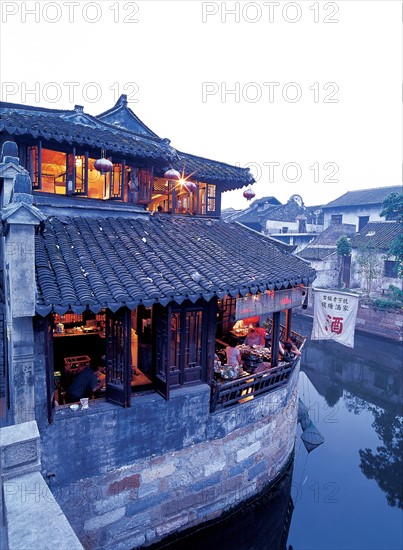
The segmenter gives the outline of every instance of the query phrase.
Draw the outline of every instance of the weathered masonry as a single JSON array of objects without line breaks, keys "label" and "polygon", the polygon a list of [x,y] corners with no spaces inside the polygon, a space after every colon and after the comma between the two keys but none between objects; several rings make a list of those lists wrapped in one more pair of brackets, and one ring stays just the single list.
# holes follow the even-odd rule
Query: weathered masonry
[{"label": "weathered masonry", "polygon": [[[85,114],[81,108],[66,112],[1,103],[0,131],[4,144],[0,167],[2,223],[2,289],[4,313],[0,391],[2,426],[35,421],[40,431],[41,471],[84,548],[130,548],[153,543],[169,533],[198,524],[212,518],[259,491],[283,470],[292,452],[296,423],[298,363],[279,363],[280,311],[286,311],[285,337],[291,333],[291,308],[301,304],[304,289],[316,276],[307,263],[290,255],[285,247],[238,224],[225,224],[220,218],[221,192],[251,184],[249,171],[176,151],[167,140],[161,140],[133,114],[123,96],[114,108],[96,118]],[[241,308],[271,323],[271,362],[266,373],[245,376],[241,386],[223,384],[217,389],[213,368],[216,342],[232,329]],[[103,384],[86,409],[70,407],[72,383],[93,365],[102,364]]]}]

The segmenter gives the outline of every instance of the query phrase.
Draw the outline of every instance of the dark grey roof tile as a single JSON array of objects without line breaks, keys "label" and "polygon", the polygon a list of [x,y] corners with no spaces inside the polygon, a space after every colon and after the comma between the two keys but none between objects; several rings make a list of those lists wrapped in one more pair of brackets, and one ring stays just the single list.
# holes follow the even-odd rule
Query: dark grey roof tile
[{"label": "dark grey roof tile", "polygon": [[388,221],[384,222],[370,222],[363,227],[361,231],[354,236],[351,242],[353,248],[358,248],[366,245],[370,245],[381,250],[388,250],[392,241],[397,237],[403,235],[403,226],[399,222],[393,221]]},{"label": "dark grey roof tile", "polygon": [[[275,245],[273,241],[248,230],[237,224],[229,224],[218,220],[209,222],[196,218],[178,218],[165,215],[162,223],[156,218],[146,219],[102,219],[79,217],[62,221],[54,217],[45,221],[45,231],[37,236],[38,261],[37,265],[38,307],[48,304],[66,309],[71,306],[94,305],[94,310],[105,304],[113,308],[118,304],[151,304],[157,301],[183,300],[188,297],[193,301],[202,296],[210,300],[214,292],[221,298],[226,294],[236,295],[289,285],[297,281],[313,280],[314,272],[308,265]],[[192,277],[193,272],[200,273],[200,280]]]},{"label": "dark grey roof tile", "polygon": [[374,205],[381,205],[386,197],[391,193],[402,193],[403,188],[401,186],[392,186],[369,189],[365,189],[348,192],[334,200],[321,207],[325,210],[329,208],[351,206]]}]

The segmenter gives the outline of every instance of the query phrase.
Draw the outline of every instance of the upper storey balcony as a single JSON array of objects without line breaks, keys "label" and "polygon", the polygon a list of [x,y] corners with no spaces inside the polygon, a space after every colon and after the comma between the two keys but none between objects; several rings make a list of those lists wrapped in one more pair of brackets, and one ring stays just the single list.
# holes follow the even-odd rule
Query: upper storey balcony
[{"label": "upper storey balcony", "polygon": [[[49,109],[0,102],[0,133],[2,142],[11,139],[17,142],[21,163],[29,172],[38,204],[60,204],[61,197],[80,199],[82,206],[100,208],[101,203],[126,205],[130,205],[130,210],[162,211],[167,213],[213,217],[221,216],[221,192],[247,186],[254,181],[249,170],[178,151],[171,146],[169,140],[160,138],[142,122],[128,107],[126,97],[122,96],[113,108],[95,117],[84,113],[82,107],[76,106],[73,111]],[[99,172],[96,161],[105,157],[109,162],[109,171],[105,173]],[[180,177],[171,179],[165,175],[170,170],[176,170]]]}]

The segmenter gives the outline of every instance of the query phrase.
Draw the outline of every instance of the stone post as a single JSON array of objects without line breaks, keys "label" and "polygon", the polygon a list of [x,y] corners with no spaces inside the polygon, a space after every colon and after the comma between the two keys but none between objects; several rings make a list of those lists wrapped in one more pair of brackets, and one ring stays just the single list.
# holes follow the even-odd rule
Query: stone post
[{"label": "stone post", "polygon": [[0,500],[4,525],[0,519],[0,548],[51,550],[56,549],[83,550],[82,546],[55,499],[40,472],[41,465],[40,456],[40,437],[36,421],[25,422],[14,426],[8,426],[0,429],[0,485],[2,492]]},{"label": "stone post", "polygon": [[15,144],[7,141],[3,146],[0,176],[3,180],[1,197],[3,232],[1,243],[4,296],[4,318],[6,334],[5,360],[8,366],[8,389],[10,397],[10,409],[7,423],[16,424],[35,419],[34,380],[34,340],[32,319],[35,314],[35,297],[36,293],[35,272],[35,230],[46,217],[32,204],[31,181],[27,171],[19,165],[18,152]]}]

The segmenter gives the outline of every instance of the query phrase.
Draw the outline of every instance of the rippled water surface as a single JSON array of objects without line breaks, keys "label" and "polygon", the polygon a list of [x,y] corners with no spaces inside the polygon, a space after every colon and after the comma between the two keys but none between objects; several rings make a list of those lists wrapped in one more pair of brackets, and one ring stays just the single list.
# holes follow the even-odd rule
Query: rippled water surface
[{"label": "rippled water surface", "polygon": [[[300,396],[308,408],[311,419],[325,438],[325,443],[308,454],[300,438],[301,428],[297,433],[294,464],[281,482],[258,502],[252,504],[227,521],[164,547],[172,549],[269,550],[339,550],[402,550],[403,543],[402,485],[403,481],[402,396],[402,348],[400,344],[356,333],[355,348],[350,349],[331,342],[307,342],[303,353],[300,380]],[[302,317],[294,320],[294,329],[305,335],[310,336],[311,323]]]}]

